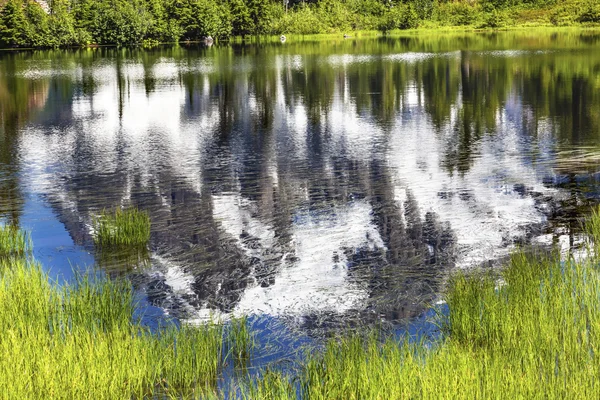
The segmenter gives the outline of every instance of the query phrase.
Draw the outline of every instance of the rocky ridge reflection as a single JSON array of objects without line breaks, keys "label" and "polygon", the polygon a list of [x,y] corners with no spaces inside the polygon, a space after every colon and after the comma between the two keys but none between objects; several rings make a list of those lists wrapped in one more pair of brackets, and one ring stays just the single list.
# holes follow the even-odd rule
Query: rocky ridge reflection
[{"label": "rocky ridge reflection", "polygon": [[[330,323],[349,316],[364,320],[401,320],[419,313],[425,304],[435,301],[446,272],[454,266],[468,267],[505,256],[516,243],[527,242],[539,235],[554,203],[569,195],[545,183],[552,176],[556,142],[555,125],[529,121],[533,109],[519,88],[502,83],[511,70],[504,60],[490,62],[490,56],[467,53],[389,57],[348,55],[334,58],[297,54],[234,54],[229,48],[171,57],[111,57],[90,63],[76,62],[69,81],[54,87],[47,95],[59,112],[42,115],[23,128],[18,150],[28,191],[45,194],[77,242],[91,247],[90,220],[101,208],[133,204],[149,211],[153,220],[151,268],[127,272],[140,291],[145,291],[150,302],[183,319],[205,319],[215,314],[246,313],[293,316],[297,323],[315,324],[323,316]],[[53,76],[51,67],[47,75],[51,83],[66,78]]]}]

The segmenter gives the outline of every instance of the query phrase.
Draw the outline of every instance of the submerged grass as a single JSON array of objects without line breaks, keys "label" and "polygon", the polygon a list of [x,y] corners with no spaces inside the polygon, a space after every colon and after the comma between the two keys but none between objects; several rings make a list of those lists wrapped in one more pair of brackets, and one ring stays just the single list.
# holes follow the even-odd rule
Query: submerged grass
[{"label": "submerged grass", "polygon": [[245,400],[263,399],[282,400],[293,398],[296,391],[294,383],[290,378],[279,373],[267,369],[258,380],[250,381],[248,385],[240,392],[240,397]]},{"label": "submerged grass", "polygon": [[248,320],[246,316],[244,316],[237,318],[233,318],[230,322],[227,334],[228,357],[233,360],[234,366],[240,368],[245,368],[250,360],[252,356],[255,346],[254,336],[248,325]]},{"label": "submerged grass", "polygon": [[[386,399],[410,398],[429,399],[520,398],[533,399],[598,398],[600,394],[600,283],[599,259],[592,250],[586,261],[563,260],[557,255],[516,253],[501,272],[502,280],[490,272],[458,273],[451,279],[446,296],[449,312],[443,321],[444,339],[435,343],[417,343],[389,338],[383,342],[375,336],[352,336],[330,341],[323,354],[312,357],[297,377],[298,389],[286,386],[286,376],[266,376],[256,381],[250,389],[251,397],[266,399],[275,394],[280,398],[333,399]],[[593,242],[600,238],[600,213],[594,212],[585,226]]]},{"label": "submerged grass", "polygon": [[221,367],[223,340],[222,326],[208,325],[201,327],[168,327],[153,333],[133,321],[134,300],[130,285],[124,281],[116,281],[82,276],[72,286],[53,286],[39,264],[28,257],[15,258],[0,258],[0,324],[2,331],[0,338],[0,397],[20,399],[63,398],[85,398],[106,399],[151,397],[158,394],[177,397],[215,394],[217,377]]},{"label": "submerged grass", "polygon": [[121,247],[117,248],[111,247],[100,247],[96,249],[95,258],[96,264],[100,270],[108,272],[115,272],[120,273],[134,269],[143,269],[149,267],[151,264],[151,260],[150,253],[147,247]]},{"label": "submerged grass", "polygon": [[141,211],[136,208],[122,209],[118,208],[113,211],[104,210],[94,221],[95,241],[98,246],[106,248],[141,247],[145,247],[149,240],[151,223],[150,218],[147,212]]},{"label": "submerged grass", "polygon": [[11,225],[0,226],[0,257],[18,257],[23,256],[29,253],[31,249],[31,240],[29,234],[18,229],[20,228]]}]

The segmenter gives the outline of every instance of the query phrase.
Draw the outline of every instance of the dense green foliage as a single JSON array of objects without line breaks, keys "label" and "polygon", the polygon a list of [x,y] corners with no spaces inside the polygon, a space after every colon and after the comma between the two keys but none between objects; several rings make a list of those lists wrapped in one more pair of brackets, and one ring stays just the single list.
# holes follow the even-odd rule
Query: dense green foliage
[{"label": "dense green foliage", "polygon": [[[136,45],[152,46],[162,42],[171,42],[201,40],[207,37],[225,39],[234,36],[259,35],[339,33],[360,30],[378,30],[384,32],[400,29],[451,27],[490,28],[526,25],[586,25],[600,23],[600,7],[595,0],[568,0],[564,3],[553,0],[486,0],[464,1],[412,0],[337,0],[293,1],[287,4],[278,0],[70,0],[60,0],[39,3],[35,0],[7,0],[0,13],[0,47],[60,47],[91,44]],[[45,8],[40,5],[52,4]]]}]

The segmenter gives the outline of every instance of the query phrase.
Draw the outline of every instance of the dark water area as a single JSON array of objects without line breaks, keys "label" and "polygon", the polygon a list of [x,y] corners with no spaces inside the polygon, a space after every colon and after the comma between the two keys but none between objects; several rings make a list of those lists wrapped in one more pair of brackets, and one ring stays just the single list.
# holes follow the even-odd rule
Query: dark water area
[{"label": "dark water area", "polygon": [[[301,42],[236,44],[207,47],[167,47],[154,50],[96,49],[0,53],[0,220],[31,230],[36,256],[58,281],[73,279],[72,269],[95,265],[110,276],[126,276],[135,287],[147,324],[164,317],[193,322],[249,314],[261,340],[276,346],[261,356],[271,360],[286,358],[283,353],[342,329],[385,325],[402,331],[431,330],[429,308],[440,301],[446,277],[455,269],[497,264],[519,245],[571,247],[580,241],[580,223],[600,197],[600,32],[539,32],[398,37]],[[149,253],[137,259],[99,253],[94,249],[92,219],[105,208],[135,206],[150,212],[152,229]]]}]

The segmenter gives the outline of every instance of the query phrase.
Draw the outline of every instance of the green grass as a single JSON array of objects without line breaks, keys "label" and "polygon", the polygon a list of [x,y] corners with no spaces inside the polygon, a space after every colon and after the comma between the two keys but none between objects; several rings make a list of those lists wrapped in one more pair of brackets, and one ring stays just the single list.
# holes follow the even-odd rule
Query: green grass
[{"label": "green grass", "polygon": [[[598,398],[600,394],[600,258],[595,250],[600,236],[600,212],[594,211],[584,226],[591,242],[589,256],[585,261],[563,260],[556,254],[517,252],[502,271],[458,272],[451,277],[445,297],[450,311],[439,320],[445,335],[435,343],[413,342],[389,337],[383,341],[376,334],[347,336],[330,340],[323,351],[310,355],[299,372],[291,376],[268,370],[241,389],[242,397],[250,399],[481,399],[533,399]],[[0,325],[3,329],[0,338],[0,392],[4,398],[32,399],[45,398],[137,398],[158,396],[194,398],[221,396],[215,388],[224,360],[233,357],[234,363],[243,366],[253,350],[253,338],[245,318],[233,320],[226,334],[221,325],[169,327],[154,334],[133,321],[134,300],[130,285],[126,281],[98,279],[83,275],[72,286],[52,286],[38,263],[24,255],[19,257],[0,258]],[[223,357],[223,348],[229,348],[228,357]]]},{"label": "green grass", "polygon": [[166,395],[170,397],[209,395],[215,396],[217,378],[222,366],[223,332],[222,326],[209,324],[201,327],[167,327],[153,334],[133,320],[134,300],[130,285],[125,281],[81,276],[74,284],[66,286],[53,286],[39,264],[28,257],[0,258],[0,324],[2,331],[0,338],[0,397],[20,399],[65,398],[123,399]]},{"label": "green grass", "polygon": [[20,228],[10,225],[0,226],[0,257],[18,257],[23,256],[29,253],[31,249],[31,240],[29,234],[18,229]]},{"label": "green grass", "polygon": [[294,398],[295,389],[294,384],[289,378],[281,374],[267,369],[258,380],[251,380],[241,391],[240,395],[242,399],[247,400],[261,399],[280,400],[284,400]]},{"label": "green grass", "polygon": [[[296,398],[296,391],[285,385],[286,379],[297,380],[304,399],[514,399],[579,399],[598,398],[600,394],[600,287],[599,259],[593,251],[587,261],[561,260],[557,255],[517,252],[501,272],[500,281],[497,272],[458,273],[451,277],[446,295],[449,312],[441,321],[445,333],[442,341],[427,345],[389,338],[383,342],[374,335],[345,337],[330,341],[322,354],[311,357],[300,374],[294,377],[270,376],[260,379],[249,390],[251,397],[267,399],[274,393],[280,398]],[[585,227],[591,238],[600,238],[600,214],[595,210]]]},{"label": "green grass", "polygon": [[239,318],[233,318],[230,322],[227,334],[228,358],[232,359],[236,367],[241,368],[245,368],[250,360],[256,345],[255,346],[254,335],[251,331],[248,325],[248,321],[247,317],[243,316]]},{"label": "green grass", "polygon": [[117,208],[114,212],[104,210],[94,221],[94,240],[98,246],[111,248],[120,247],[145,247],[149,240],[150,236],[150,218],[147,212],[139,210],[135,208],[123,209]]}]

